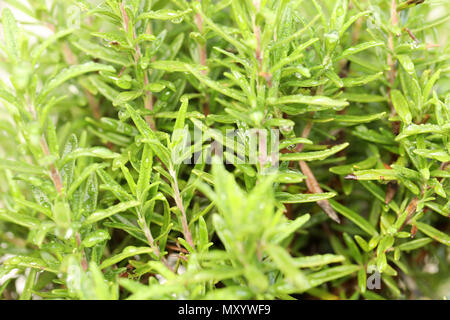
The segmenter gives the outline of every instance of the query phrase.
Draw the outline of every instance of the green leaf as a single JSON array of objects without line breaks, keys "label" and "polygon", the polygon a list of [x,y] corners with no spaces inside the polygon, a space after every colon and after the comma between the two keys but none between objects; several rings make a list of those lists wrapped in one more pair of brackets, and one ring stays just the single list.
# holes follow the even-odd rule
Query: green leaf
[{"label": "green leaf", "polygon": [[310,215],[309,214],[305,214],[288,223],[281,225],[273,231],[274,235],[273,236],[274,240],[272,241],[276,244],[279,243],[288,237],[304,225],[310,219]]},{"label": "green leaf", "polygon": [[[1,86],[0,87],[0,98],[13,105],[17,105],[18,103],[18,102],[15,96],[7,90]],[[1,81],[0,83],[1,85]]]},{"label": "green leaf", "polygon": [[268,103],[272,105],[279,105],[283,104],[296,103],[312,105],[317,105],[331,107],[344,107],[350,104],[344,100],[340,100],[332,99],[328,97],[324,96],[316,96],[294,95],[290,96],[285,96],[278,98],[272,98],[268,99]]},{"label": "green leaf", "polygon": [[368,170],[365,170],[355,171],[351,174],[350,174],[345,177],[346,179],[359,180],[378,180],[383,181],[396,180],[398,179],[397,175],[398,175],[396,171],[391,169],[372,169]]},{"label": "green leaf", "polygon": [[71,79],[86,73],[94,72],[98,71],[111,72],[115,72],[115,69],[112,67],[107,65],[90,62],[80,65],[72,66],[61,71],[57,76],[53,78],[45,85],[43,90],[40,94],[40,98],[45,98],[48,94],[62,85],[62,84]]},{"label": "green leaf", "polygon": [[356,102],[364,103],[368,103],[381,102],[386,101],[386,98],[383,96],[361,93],[350,93],[344,92],[340,97],[349,101]]},{"label": "green leaf", "polygon": [[323,200],[329,199],[336,196],[336,193],[332,192],[323,193],[309,194],[292,194],[285,192],[277,192],[275,195],[277,200],[283,203],[300,203],[315,202]]},{"label": "green leaf", "polygon": [[77,49],[82,51],[87,54],[95,58],[110,62],[123,66],[128,66],[132,63],[123,55],[113,50],[97,44],[90,41],[87,41],[83,39],[77,39],[77,41],[73,41],[72,43]]},{"label": "green leaf", "polygon": [[60,160],[60,164],[61,166],[69,162],[79,158],[82,157],[95,157],[103,159],[114,159],[120,157],[120,154],[113,152],[107,148],[101,147],[93,147],[91,148],[78,148],[69,153]]},{"label": "green leaf", "polygon": [[72,214],[71,209],[68,203],[63,201],[58,201],[54,204],[53,209],[53,214],[54,220],[57,226],[61,228],[65,231],[66,230],[71,227]]},{"label": "green leaf", "polygon": [[368,252],[372,249],[370,249],[368,244],[366,240],[365,240],[361,237],[359,235],[355,235],[354,237],[356,241],[359,245],[365,252]]},{"label": "green leaf", "polygon": [[37,270],[35,269],[31,269],[26,279],[25,286],[19,299],[22,300],[30,300],[32,296],[32,290],[36,280]]},{"label": "green leaf", "polygon": [[312,286],[318,286],[326,282],[341,278],[349,275],[359,270],[361,266],[353,265],[346,265],[344,266],[340,266],[329,268],[325,270],[313,273],[308,275],[308,279]]},{"label": "green leaf", "polygon": [[154,11],[150,11],[143,13],[137,17],[137,21],[145,19],[160,20],[173,20],[178,22],[180,18],[182,18],[193,10],[189,9],[188,9],[184,11],[176,10],[165,9],[161,9],[161,10]]},{"label": "green leaf", "polygon": [[344,87],[350,87],[361,86],[367,84],[380,78],[383,74],[383,72],[380,72],[375,74],[366,76],[356,77],[350,77],[342,78],[343,84],[344,82]]},{"label": "green leaf", "polygon": [[368,169],[376,165],[377,161],[378,161],[378,157],[371,157],[359,162],[347,165],[338,166],[332,167],[329,170],[330,172],[341,175],[351,174],[354,170],[363,169]]},{"label": "green leaf", "polygon": [[342,88],[344,84],[340,77],[334,72],[330,70],[329,70],[325,72],[325,76],[337,86],[337,87]]},{"label": "green leaf", "polygon": [[408,104],[402,93],[398,90],[392,90],[391,93],[392,102],[398,114],[402,120],[405,124],[411,124],[412,118],[412,116],[408,106]]},{"label": "green leaf", "polygon": [[37,269],[41,271],[46,271],[54,273],[57,273],[58,271],[51,268],[45,263],[45,261],[39,258],[32,257],[26,256],[21,256],[17,255],[19,256],[12,257],[2,263],[6,266],[10,266],[18,268],[28,268]]},{"label": "green leaf", "polygon": [[330,264],[334,263],[343,262],[345,259],[345,257],[341,255],[329,254],[325,254],[321,255],[315,255],[302,257],[294,258],[294,262],[297,268],[312,268]]},{"label": "green leaf", "polygon": [[417,149],[413,150],[414,153],[426,158],[435,159],[442,162],[446,162],[450,161],[450,155],[447,151],[442,149],[440,150],[434,150],[420,149]]},{"label": "green leaf", "polygon": [[142,118],[129,104],[125,104],[126,109],[129,114],[133,120],[138,130],[144,137],[150,139],[155,140],[157,139],[154,133],[150,128],[148,125]]},{"label": "green leaf", "polygon": [[300,137],[297,137],[293,138],[287,139],[280,141],[279,148],[279,150],[281,150],[290,146],[296,145],[300,143],[305,144],[312,144],[314,143],[310,140],[305,138]]},{"label": "green leaf", "polygon": [[428,80],[424,88],[423,89],[423,93],[422,97],[424,101],[427,101],[434,85],[439,78],[441,73],[441,72],[440,68],[438,71],[434,73],[432,77]]},{"label": "green leaf", "polygon": [[75,180],[76,181],[73,181],[68,191],[67,192],[69,199],[76,190],[92,173],[97,171],[99,169],[107,167],[107,164],[102,164],[94,163],[85,168],[81,174],[81,175],[77,176]]},{"label": "green leaf", "polygon": [[274,262],[281,271],[286,274],[287,278],[293,283],[296,292],[301,292],[305,291],[311,287],[305,275],[300,271],[294,262],[293,259],[287,251],[279,246],[275,246],[271,245],[266,248],[266,250],[270,258],[272,258]]},{"label": "green leaf", "polygon": [[321,160],[325,159],[330,156],[339,152],[346,148],[350,144],[346,142],[340,145],[333,146],[332,148],[322,151],[305,152],[295,153],[289,153],[281,154],[280,156],[280,160],[283,161],[308,161]]},{"label": "green leaf", "polygon": [[196,67],[192,67],[188,64],[180,61],[158,60],[156,61],[151,62],[150,67],[153,69],[161,70],[169,72],[189,72],[192,70],[207,70],[207,68],[203,66],[197,65],[194,66]]},{"label": "green leaf", "polygon": [[35,47],[31,53],[32,60],[32,64],[35,65],[42,54],[47,48],[55,42],[62,38],[67,36],[74,32],[77,29],[71,28],[70,29],[62,30],[54,34],[49,37],[37,47]]},{"label": "green leaf", "polygon": [[114,215],[120,212],[122,212],[134,207],[140,205],[140,202],[136,201],[128,201],[126,202],[122,202],[114,206],[108,208],[108,209],[97,211],[91,214],[84,222],[85,225],[93,223]]},{"label": "green leaf", "polygon": [[188,96],[184,95],[185,96],[182,96],[180,100],[182,103],[177,116],[174,128],[172,129],[175,131],[184,129],[185,120],[188,106],[189,100]]},{"label": "green leaf", "polygon": [[397,58],[402,66],[409,75],[413,75],[415,72],[414,64],[411,59],[408,55],[397,55]]},{"label": "green leaf", "polygon": [[450,236],[447,234],[442,232],[427,224],[420,222],[415,222],[415,224],[419,230],[426,234],[428,236],[439,242],[440,242],[448,246],[450,246]]},{"label": "green leaf", "polygon": [[187,64],[186,65],[186,69],[193,75],[202,83],[207,86],[225,95],[241,102],[246,102],[247,100],[240,92],[234,89],[228,88],[222,85],[217,82],[212,80],[206,76],[201,73],[200,70],[196,69],[191,66]]},{"label": "green leaf", "polygon": [[386,113],[384,112],[381,113],[369,115],[337,115],[333,116],[334,120],[337,121],[341,122],[354,124],[371,122],[378,119],[382,119]]},{"label": "green leaf", "polygon": [[340,56],[336,58],[337,60],[342,59],[368,49],[374,47],[379,46],[383,46],[384,44],[383,42],[375,41],[371,41],[363,43],[357,45],[353,47],[348,48],[345,50],[343,52]]},{"label": "green leaf", "polygon": [[360,265],[364,264],[363,263],[363,258],[360,251],[359,250],[352,238],[345,232],[344,231],[343,236],[344,240],[348,247],[350,256],[352,257],[354,261]]},{"label": "green leaf", "polygon": [[401,131],[401,132],[394,140],[398,141],[412,135],[414,135],[426,133],[444,133],[449,131],[450,126],[442,126],[431,124],[421,124],[419,125],[415,124],[411,124],[407,126]]},{"label": "green leaf", "polygon": [[92,85],[94,87],[106,98],[111,101],[115,101],[114,100],[119,94],[119,92],[111,87],[101,80],[99,76],[89,76],[88,80]]},{"label": "green leaf", "polygon": [[145,144],[142,152],[141,163],[139,172],[139,176],[136,188],[137,198],[141,201],[145,200],[144,196],[144,192],[147,188],[150,183],[150,179],[152,170],[153,160],[153,153],[149,145]]},{"label": "green leaf", "polygon": [[122,92],[114,98],[113,103],[114,106],[120,106],[127,102],[135,100],[141,96],[143,95],[143,91],[139,90],[137,91],[128,91]]},{"label": "green leaf", "polygon": [[3,169],[11,170],[17,172],[42,175],[46,173],[46,172],[43,168],[36,166],[23,162],[8,160],[4,159],[0,159],[0,168]]},{"label": "green leaf", "polygon": [[19,59],[19,46],[17,42],[17,37],[19,34],[19,30],[14,16],[9,8],[4,8],[2,11],[2,20],[4,41],[7,53],[12,63],[17,63]]},{"label": "green leaf", "polygon": [[359,289],[363,294],[366,290],[367,284],[367,277],[366,270],[363,268],[361,268],[358,272],[358,285]]},{"label": "green leaf", "polygon": [[99,267],[100,269],[104,269],[117,263],[129,257],[148,253],[152,253],[152,249],[148,247],[143,247],[127,246],[122,252],[104,260]]},{"label": "green leaf", "polygon": [[281,170],[277,172],[277,176],[275,181],[281,183],[297,183],[302,182],[305,178],[306,180],[306,176],[301,173],[300,171],[296,170],[291,170],[287,169],[289,170]]},{"label": "green leaf", "polygon": [[102,242],[110,239],[110,235],[107,231],[102,229],[98,229],[93,232],[89,233],[86,237],[85,236],[82,242],[83,247],[85,247],[89,248],[94,246]]},{"label": "green leaf", "polygon": [[40,220],[34,217],[27,215],[15,212],[8,212],[5,210],[0,209],[0,220],[11,222],[31,229],[35,229],[39,228],[41,223]]},{"label": "green leaf", "polygon": [[406,242],[401,244],[397,246],[397,248],[403,251],[409,251],[417,249],[422,247],[432,242],[432,239],[426,238],[420,238],[422,239],[418,239]]},{"label": "green leaf", "polygon": [[333,208],[335,210],[354,223],[358,226],[368,234],[374,236],[378,234],[374,227],[365,219],[356,212],[348,208],[333,200],[328,200],[330,204]]}]

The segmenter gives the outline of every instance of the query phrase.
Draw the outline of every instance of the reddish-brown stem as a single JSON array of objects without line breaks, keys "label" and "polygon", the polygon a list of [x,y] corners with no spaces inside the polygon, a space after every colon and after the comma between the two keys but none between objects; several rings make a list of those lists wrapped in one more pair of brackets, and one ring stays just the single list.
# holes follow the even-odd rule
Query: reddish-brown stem
[{"label": "reddish-brown stem", "polygon": [[[198,44],[198,46],[200,62],[201,65],[206,66],[207,64],[207,57],[206,44]],[[198,13],[195,16],[195,22],[199,31],[199,33],[203,35],[203,20],[202,16]],[[205,74],[207,73],[207,70],[202,70],[202,73]]]},{"label": "reddish-brown stem", "polygon": [[407,32],[411,39],[413,39],[417,44],[419,41],[415,36],[410,29],[405,27],[404,30]]},{"label": "reddish-brown stem", "polygon": [[78,231],[75,235],[75,239],[78,247],[81,252],[82,256],[81,265],[84,271],[87,271],[88,267],[88,265],[85,253],[83,249],[81,247],[81,238],[79,233]]},{"label": "reddish-brown stem", "polygon": [[[153,97],[150,91],[145,91],[144,105],[146,109],[152,111],[153,109]],[[145,117],[146,121],[152,130],[156,131],[156,125],[154,120],[152,116],[150,115]],[[149,84],[149,82],[147,70],[145,70],[144,75],[144,84],[145,86]]]},{"label": "reddish-brown stem", "polygon": [[[57,169],[54,164],[51,164],[50,167],[51,177],[56,189],[58,193],[61,193],[62,189],[62,180],[60,175]],[[47,142],[44,135],[42,135],[41,140],[41,147],[45,156],[50,156],[50,154]]]},{"label": "reddish-brown stem", "polygon": [[408,213],[407,217],[403,223],[398,230],[399,231],[401,231],[404,226],[409,223],[411,218],[416,211],[418,202],[418,198],[416,197],[411,200],[406,209],[407,213]]},{"label": "reddish-brown stem", "polygon": [[[207,65],[207,50],[206,43],[202,44],[199,43],[198,46],[199,55],[200,63],[201,65],[206,67]],[[195,16],[195,22],[200,34],[203,35],[203,20],[202,16],[198,13]],[[209,105],[208,96],[205,96],[205,100],[203,104],[203,112],[205,116],[208,116],[210,112],[209,107]],[[205,75],[207,74],[207,70],[202,70],[201,72]],[[198,1],[201,2],[201,0]]]},{"label": "reddish-brown stem", "polygon": [[254,24],[253,28],[256,39],[256,44],[255,55],[257,62],[258,60],[259,71],[261,74],[262,68],[262,61],[261,42],[261,35],[260,27],[255,24]]},{"label": "reddish-brown stem", "polygon": [[[388,48],[390,52],[388,52],[387,63],[390,69],[388,75],[388,80],[391,85],[387,88],[388,92],[389,100],[388,102],[391,110],[390,115],[391,117],[395,115],[396,111],[392,103],[391,93],[391,89],[394,85],[396,74],[395,62],[392,55],[394,51],[394,35],[390,32],[388,38]],[[397,5],[395,0],[391,0],[391,8],[390,12],[391,16],[391,24],[394,26],[398,24]]]},{"label": "reddish-brown stem", "polygon": [[267,131],[263,130],[258,130],[258,134],[259,140],[258,142],[259,146],[259,153],[260,170],[263,171],[263,169],[267,161]]},{"label": "reddish-brown stem", "polygon": [[89,106],[91,107],[93,113],[93,117],[96,119],[100,119],[101,115],[100,109],[99,107],[99,103],[95,98],[88,90],[85,89],[83,90],[87,98]]},{"label": "reddish-brown stem", "polygon": [[[130,29],[129,22],[130,21],[125,9],[125,0],[123,0],[120,6],[120,8],[123,20],[123,24],[124,30],[128,33]],[[144,105],[146,109],[152,111],[153,109],[153,98],[150,92],[146,90],[144,97]],[[142,56],[142,53],[139,45],[136,41],[135,48],[135,53],[134,57],[136,66],[137,66]],[[153,117],[150,115],[145,117],[147,123],[152,130],[156,130],[156,126]],[[146,69],[144,72],[144,86],[147,86],[149,83],[148,72]],[[132,33],[133,31],[133,40],[136,40],[137,36],[136,31],[133,27]]]},{"label": "reddish-brown stem", "polygon": [[[299,161],[300,168],[303,174],[307,177],[305,182],[309,191],[313,193],[324,193],[313,173],[305,161]],[[337,214],[331,206],[328,200],[321,200],[316,202],[331,219],[340,224],[340,220]],[[302,138],[307,138],[309,135],[312,128],[313,122],[308,122],[304,129],[302,133]],[[304,146],[303,144],[298,144],[296,151],[301,152]]]},{"label": "reddish-brown stem", "polygon": [[178,184],[176,173],[173,168],[169,168],[169,172],[172,177],[173,181],[174,198],[177,206],[180,211],[181,211],[182,215],[181,219],[182,221],[183,234],[188,244],[193,248],[195,248],[194,245],[191,232],[190,231],[188,226],[186,213],[184,207],[180,193],[179,189]]},{"label": "reddish-brown stem", "polygon": [[[50,164],[50,168],[51,178],[53,182],[58,193],[61,193],[62,189],[62,180],[60,175],[57,169],[54,165],[55,164]],[[47,157],[51,155],[48,146],[45,136],[42,133],[41,140],[41,148],[45,157]],[[37,117],[36,112],[33,105],[31,104],[30,103],[28,108],[34,120],[37,120]]]}]

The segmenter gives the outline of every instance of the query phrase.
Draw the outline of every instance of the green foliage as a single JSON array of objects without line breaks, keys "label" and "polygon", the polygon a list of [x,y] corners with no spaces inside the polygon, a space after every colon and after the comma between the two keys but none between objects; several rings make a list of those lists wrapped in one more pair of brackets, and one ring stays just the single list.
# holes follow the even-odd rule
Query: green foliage
[{"label": "green foliage", "polygon": [[[0,296],[5,299],[148,299],[393,299],[440,298],[449,295],[449,232],[450,90],[449,4],[442,1],[334,0],[204,0],[196,1],[120,0],[25,1],[8,0],[1,4],[2,39],[0,49]],[[248,152],[246,144],[229,143],[220,137],[227,129],[260,130],[280,129],[279,164],[277,172],[267,175],[268,159]],[[256,158],[256,163],[223,164],[214,157],[213,164],[179,162],[213,146],[210,138],[183,149],[185,134],[196,129],[235,152]],[[367,286],[374,266],[380,273],[382,287],[374,291]],[[11,278],[24,277],[25,286],[19,289]],[[34,27],[46,28],[46,36]],[[225,159],[237,159],[229,151]]]}]

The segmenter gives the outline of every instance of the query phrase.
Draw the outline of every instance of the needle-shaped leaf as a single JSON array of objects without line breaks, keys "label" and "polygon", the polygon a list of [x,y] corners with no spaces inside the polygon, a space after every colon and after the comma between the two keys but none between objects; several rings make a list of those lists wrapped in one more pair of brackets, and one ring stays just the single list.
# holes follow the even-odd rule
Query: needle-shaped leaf
[{"label": "needle-shaped leaf", "polygon": [[325,270],[313,273],[308,275],[308,279],[312,286],[318,286],[326,282],[341,278],[349,275],[359,270],[361,266],[353,265],[343,265],[345,266],[340,266],[329,268]]},{"label": "needle-shaped leaf", "polygon": [[340,56],[335,59],[340,59],[345,58],[351,55],[353,55],[362,51],[366,50],[370,48],[379,46],[383,46],[384,44],[383,42],[375,41],[371,41],[363,43],[357,45],[353,47],[348,48],[345,50],[343,52]]},{"label": "needle-shaped leaf", "polygon": [[142,201],[146,200],[144,199],[144,191],[148,190],[147,187],[149,186],[152,169],[153,161],[153,153],[149,145],[145,143],[142,153],[141,162],[139,172],[139,176],[136,188],[137,197]]},{"label": "needle-shaped leaf", "polygon": [[6,169],[11,170],[15,172],[27,173],[32,174],[36,174],[41,175],[46,173],[44,169],[40,167],[36,166],[23,162],[16,161],[3,159],[0,159],[0,169]]},{"label": "needle-shaped leaf", "polygon": [[435,228],[427,224],[420,222],[415,222],[415,224],[419,230],[435,240],[440,242],[448,246],[450,246],[450,236],[447,234],[438,230]]},{"label": "needle-shaped leaf", "polygon": [[104,269],[117,263],[127,258],[138,255],[151,253],[152,249],[148,247],[143,247],[127,246],[122,252],[104,260],[99,267],[100,269]]},{"label": "needle-shaped leaf", "polygon": [[391,93],[392,102],[398,114],[404,123],[409,125],[410,124],[412,120],[412,116],[409,108],[408,103],[402,93],[398,90],[392,90]]},{"label": "needle-shaped leaf", "polygon": [[71,28],[70,28],[66,30],[62,30],[54,34],[48,38],[33,50],[31,54],[32,60],[32,65],[36,64],[38,60],[46,49],[55,42],[62,38],[67,36],[74,32],[77,29]]},{"label": "needle-shaped leaf", "polygon": [[78,39],[77,41],[73,41],[72,44],[78,49],[93,57],[106,61],[120,65],[124,66],[128,66],[132,63],[123,55],[113,50],[97,44],[83,39]]},{"label": "needle-shaped leaf", "polygon": [[123,212],[131,208],[138,206],[141,203],[137,201],[129,201],[127,202],[123,202],[116,205],[108,208],[104,210],[101,210],[93,212],[84,222],[84,224],[91,224],[97,221],[99,221],[107,218],[120,212]]},{"label": "needle-shaped leaf", "polygon": [[310,194],[292,194],[284,192],[279,192],[275,194],[277,200],[283,203],[299,203],[316,202],[322,200],[329,199],[337,195],[333,192],[324,193]]},{"label": "needle-shaped leaf", "polygon": [[322,151],[303,152],[297,153],[287,153],[280,155],[280,160],[285,161],[306,161],[321,160],[325,159],[330,156],[337,153],[346,148],[349,144],[350,143],[343,143],[343,144],[335,146],[329,149]]},{"label": "needle-shaped leaf", "polygon": [[149,19],[154,20],[173,20],[177,22],[186,15],[192,11],[191,9],[188,9],[184,11],[177,10],[163,9],[159,9],[161,10],[154,11],[150,11],[143,13],[137,17],[137,20]]},{"label": "needle-shaped leaf", "polygon": [[48,82],[44,87],[42,92],[40,93],[40,97],[43,98],[56,89],[64,83],[69,80],[76,77],[87,73],[99,71],[110,72],[115,72],[114,68],[108,65],[100,64],[92,62],[89,62],[84,64],[80,65],[73,66],[63,70],[55,77]]},{"label": "needle-shaped leaf", "polygon": [[334,210],[335,210],[350,220],[367,233],[373,236],[378,234],[374,227],[364,218],[356,212],[348,208],[333,200],[329,200],[330,203]]},{"label": "needle-shaped leaf", "polygon": [[0,210],[0,220],[11,222],[31,229],[39,228],[40,226],[40,220],[32,216],[15,212],[9,212],[5,210],[1,209]]},{"label": "needle-shaped leaf", "polygon": [[267,101],[271,104],[276,105],[294,103],[305,104],[325,106],[334,107],[341,107],[348,106],[348,104],[345,100],[333,99],[323,96],[315,96],[295,95],[290,96],[284,96],[280,98],[274,99],[276,98],[271,98]]},{"label": "needle-shaped leaf", "polygon": [[19,29],[16,21],[12,12],[9,8],[4,8],[2,11],[2,20],[4,40],[6,51],[12,63],[17,63],[19,59],[19,46],[17,38],[19,34]]},{"label": "needle-shaped leaf", "polygon": [[117,153],[113,152],[107,148],[101,147],[94,147],[90,148],[78,148],[72,151],[62,158],[60,164],[63,165],[73,160],[77,159],[81,157],[95,157],[103,159],[111,159],[118,158],[120,155]]}]

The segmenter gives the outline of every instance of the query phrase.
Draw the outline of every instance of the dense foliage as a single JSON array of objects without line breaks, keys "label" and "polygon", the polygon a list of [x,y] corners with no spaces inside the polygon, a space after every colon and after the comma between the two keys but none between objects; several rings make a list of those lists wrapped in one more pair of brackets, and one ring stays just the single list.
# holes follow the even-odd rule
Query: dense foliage
[{"label": "dense foliage", "polygon": [[[5,299],[268,299],[441,299],[450,293],[449,179],[450,143],[450,49],[448,39],[450,8],[448,1],[401,0],[105,0],[1,0],[2,38],[0,51],[0,296]],[[246,139],[227,145],[231,151],[224,154],[229,163],[180,163],[175,155],[184,150],[183,160],[208,149],[228,128],[239,131],[279,129],[279,143],[279,169],[267,172],[273,161],[259,152],[256,163],[236,162],[239,147],[248,151]],[[193,134],[196,127],[208,138],[184,149],[183,129]]]}]

